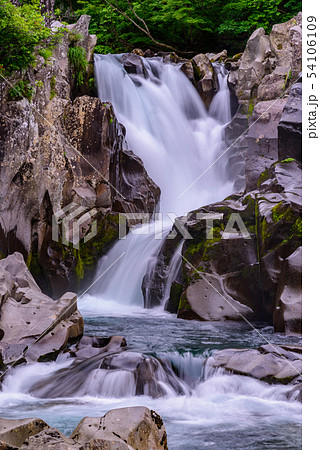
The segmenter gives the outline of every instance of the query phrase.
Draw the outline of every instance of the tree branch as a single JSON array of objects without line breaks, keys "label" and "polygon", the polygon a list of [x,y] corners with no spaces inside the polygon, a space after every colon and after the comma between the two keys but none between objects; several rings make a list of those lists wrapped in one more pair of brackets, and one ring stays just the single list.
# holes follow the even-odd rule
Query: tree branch
[{"label": "tree branch", "polygon": [[155,39],[151,34],[149,29],[145,21],[137,15],[137,14],[133,9],[131,5],[128,0],[129,7],[130,9],[138,20],[141,21],[145,28],[141,27],[138,23],[118,7],[118,4],[116,0],[116,6],[108,1],[109,0],[105,0],[107,4],[121,15],[131,22],[136,27],[142,32],[147,35],[152,42],[157,46],[171,50],[171,51],[184,54],[192,53],[194,52],[182,52],[171,46],[160,42]]}]

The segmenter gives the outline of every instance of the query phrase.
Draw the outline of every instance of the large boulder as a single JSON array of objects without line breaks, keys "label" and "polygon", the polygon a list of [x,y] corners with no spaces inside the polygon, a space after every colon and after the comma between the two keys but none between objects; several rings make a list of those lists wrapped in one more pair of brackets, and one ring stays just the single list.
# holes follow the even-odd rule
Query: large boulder
[{"label": "large boulder", "polygon": [[302,366],[302,360],[300,352],[289,351],[280,346],[272,344],[266,344],[257,349],[226,349],[215,352],[213,356],[209,357],[206,362],[206,370],[209,371],[218,367],[223,368],[228,371],[237,374],[253,377],[271,383],[280,383],[284,384],[293,383],[297,383],[301,380]]},{"label": "large boulder", "polygon": [[132,450],[136,449],[143,450],[167,450],[167,434],[161,417],[154,411],[142,406],[111,410],[102,417],[86,417],[77,425],[70,438],[63,435],[58,429],[51,427],[45,422],[40,419],[0,419],[0,448],[11,450],[19,448],[25,450],[29,449],[36,450],[92,450],[96,449],[105,450]]},{"label": "large boulder", "polygon": [[83,444],[93,439],[98,439],[122,442],[135,449],[144,450],[163,450],[167,449],[167,437],[163,421],[159,415],[145,407],[137,406],[138,407],[122,408],[109,411],[105,416],[97,418],[95,417],[85,417],[76,427],[71,436],[76,442]]},{"label": "large boulder", "polygon": [[42,293],[27,268],[21,254],[15,253],[0,261],[0,291],[2,295],[0,323],[0,347],[3,364],[10,364],[17,361],[43,361],[55,359],[60,351],[64,349],[70,341],[78,339],[82,336],[84,324],[83,319],[77,308],[77,296],[72,293],[66,293],[58,300],[54,300]]},{"label": "large boulder", "polygon": [[19,419],[8,419],[0,418],[0,441],[11,446],[6,448],[20,448],[25,440],[34,435],[49,427],[48,424],[40,419],[35,418]]}]

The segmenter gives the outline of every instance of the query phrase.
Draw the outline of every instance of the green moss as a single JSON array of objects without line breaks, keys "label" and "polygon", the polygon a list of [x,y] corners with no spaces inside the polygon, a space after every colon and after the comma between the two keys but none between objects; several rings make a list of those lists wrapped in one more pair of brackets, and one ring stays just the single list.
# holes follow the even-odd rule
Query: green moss
[{"label": "green moss", "polygon": [[281,220],[287,222],[293,222],[295,219],[296,215],[294,211],[292,209],[290,205],[286,204],[282,201],[272,208],[272,215],[273,221],[277,223]]},{"label": "green moss", "polygon": [[248,109],[247,118],[250,118],[252,116],[254,108],[254,104],[252,96],[249,101]]},{"label": "green moss", "polygon": [[38,254],[36,253],[30,252],[28,255],[26,263],[26,265],[31,274],[34,276],[40,275],[42,272],[42,270],[38,260]]},{"label": "green moss", "polygon": [[44,58],[45,62],[47,62],[47,61],[51,56],[52,58],[52,51],[48,48],[43,48],[38,51],[38,54]]},{"label": "green moss", "polygon": [[180,300],[178,308],[179,311],[184,310],[186,311],[191,310],[191,307],[187,299],[186,294],[187,293],[183,293],[180,298]]},{"label": "green moss", "polygon": [[288,158],[283,160],[282,159],[281,163],[286,163],[295,161],[295,159],[293,158]]},{"label": "green moss", "polygon": [[35,83],[36,87],[41,88],[45,87],[44,86],[43,82],[41,80],[37,80]]},{"label": "green moss", "polygon": [[258,181],[257,186],[260,187],[260,185],[272,177],[272,172],[268,168],[264,171],[263,171],[259,177]]},{"label": "green moss", "polygon": [[55,91],[56,85],[56,77],[54,76],[52,76],[50,80],[50,100],[51,100],[55,97],[56,93],[56,89]]}]

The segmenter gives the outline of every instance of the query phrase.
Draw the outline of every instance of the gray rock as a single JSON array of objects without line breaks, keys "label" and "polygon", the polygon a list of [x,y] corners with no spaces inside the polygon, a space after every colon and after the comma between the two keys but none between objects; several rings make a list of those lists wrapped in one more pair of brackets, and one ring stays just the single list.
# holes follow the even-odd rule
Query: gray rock
[{"label": "gray rock", "polygon": [[192,60],[194,70],[195,84],[196,88],[204,103],[208,109],[210,105],[215,92],[216,92],[218,87],[215,75],[212,64],[208,58],[205,54],[197,54]]},{"label": "gray rock", "polygon": [[6,419],[0,418],[0,441],[1,441],[11,446],[20,448],[25,440],[31,436],[36,434],[49,427],[47,423],[40,419],[33,418],[19,419]]},{"label": "gray rock", "polygon": [[109,411],[105,416],[98,418],[85,417],[76,427],[71,436],[76,442],[83,444],[89,441],[93,438],[98,439],[112,439],[117,442],[121,441],[132,447],[140,450],[159,449],[167,449],[167,438],[165,428],[159,415],[145,407],[139,406],[138,407],[124,408]]},{"label": "gray rock", "polygon": [[124,54],[121,58],[121,62],[123,66],[128,74],[134,74],[141,75],[145,78],[149,77],[148,76],[147,71],[145,67],[142,59],[139,55],[135,54]]},{"label": "gray rock", "polygon": [[278,136],[279,160],[283,160],[289,158],[293,158],[302,163],[302,82],[297,82],[291,87],[289,96],[286,104],[284,108],[278,128]]},{"label": "gray rock", "polygon": [[302,363],[300,355],[296,353],[285,351],[279,346],[270,345],[262,347],[257,350],[253,349],[230,349],[217,351],[215,354],[207,359],[206,364],[207,369],[212,368],[220,367],[234,373],[248,376],[273,383],[280,383],[287,384],[295,380],[300,378],[302,371]]},{"label": "gray rock", "polygon": [[4,363],[8,364],[21,358],[31,361],[46,359],[54,359],[60,351],[64,349],[68,341],[81,337],[83,332],[83,319],[77,308],[76,295],[72,293],[67,293],[58,300],[53,300],[41,292],[28,270],[21,254],[15,253],[0,261],[0,270],[5,274],[4,281],[0,288],[1,291],[8,286],[7,280],[11,277],[13,281],[10,285],[11,289],[7,294],[1,306],[1,313],[0,324],[1,336],[0,347]]},{"label": "gray rock", "polygon": [[276,308],[274,312],[274,321],[275,331],[284,332],[288,334],[302,333],[302,247],[299,247],[287,258],[283,262],[279,285],[278,288],[276,304]]}]

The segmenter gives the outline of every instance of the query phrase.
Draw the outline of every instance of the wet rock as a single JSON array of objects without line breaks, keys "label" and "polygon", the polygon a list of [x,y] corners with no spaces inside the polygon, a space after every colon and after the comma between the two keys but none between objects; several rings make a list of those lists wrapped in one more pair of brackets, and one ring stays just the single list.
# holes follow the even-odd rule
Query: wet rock
[{"label": "wet rock", "polygon": [[209,108],[213,97],[218,88],[218,85],[216,80],[215,75],[211,62],[205,54],[200,54],[195,56],[192,60],[194,70],[195,84],[197,90],[207,108]]},{"label": "wet rock", "polygon": [[282,160],[289,158],[293,158],[302,163],[302,82],[299,81],[291,87],[288,99],[283,111],[280,122],[278,126],[278,137],[279,159]]},{"label": "wet rock", "polygon": [[[290,279],[290,271],[286,272],[285,262],[301,244],[301,166],[295,161],[289,160],[281,163],[277,162],[268,167],[259,177],[254,190],[241,195],[235,194],[220,202],[204,207],[197,211],[190,213],[185,227],[193,238],[185,241],[182,251],[184,258],[182,262],[182,291],[179,302],[178,316],[185,319],[208,320],[241,320],[248,318],[267,321],[275,324],[276,329],[289,333],[289,311],[280,300],[284,287],[288,282],[288,290],[295,288],[295,294],[291,301],[296,302],[294,323],[298,325],[301,318],[301,306],[300,301],[301,287],[295,274],[296,285]],[[281,316],[286,309],[288,316],[288,326],[281,325]],[[206,213],[208,222],[196,216],[200,213]],[[245,229],[240,233],[241,222]],[[236,217],[242,221],[235,223]]]},{"label": "wet rock", "polygon": [[301,354],[285,351],[280,346],[274,345],[260,347],[258,350],[252,349],[229,349],[217,351],[212,357],[209,357],[206,363],[207,367],[220,367],[237,374],[244,375],[256,378],[260,380],[272,383],[278,383],[287,384],[300,378],[302,371],[302,363]]},{"label": "wet rock", "polygon": [[0,270],[6,274],[6,279],[11,279],[11,289],[1,306],[1,315],[0,322],[1,336],[0,347],[5,365],[20,359],[30,361],[50,360],[55,359],[59,352],[63,350],[69,342],[82,336],[84,326],[82,317],[77,309],[76,295],[72,293],[67,293],[58,300],[54,300],[43,294],[28,271],[21,254],[15,253],[0,261]]},{"label": "wet rock", "polygon": [[284,332],[288,334],[302,333],[302,247],[299,247],[287,258],[283,261],[277,295],[276,306],[274,313],[274,321],[275,331]]},{"label": "wet rock", "polygon": [[47,423],[40,419],[33,418],[19,419],[6,419],[0,418],[0,440],[6,444],[14,448],[20,448],[25,440],[31,436],[35,435],[45,429],[49,427]]},{"label": "wet rock", "polygon": [[84,444],[92,439],[104,439],[123,442],[128,445],[134,448],[139,448],[139,450],[160,449],[167,449],[167,438],[165,429],[161,417],[156,413],[147,408],[138,406],[130,408],[122,408],[109,411],[105,416],[98,418],[94,418],[86,417],[80,422],[72,433],[71,438],[80,444]]},{"label": "wet rock", "polygon": [[149,77],[148,76],[147,71],[141,58],[138,54],[124,54],[121,58],[121,64],[122,62],[124,68],[128,74],[134,74],[141,75],[145,78]]}]

